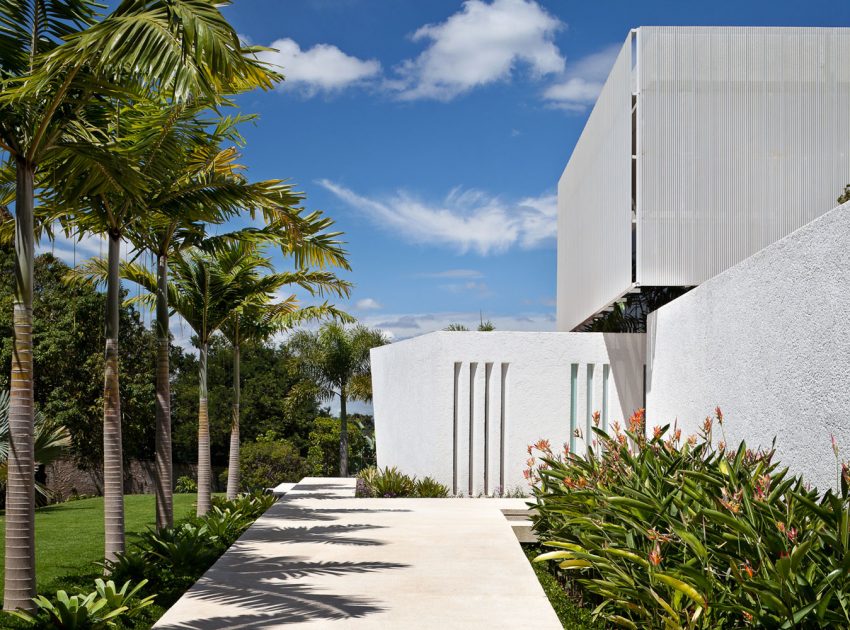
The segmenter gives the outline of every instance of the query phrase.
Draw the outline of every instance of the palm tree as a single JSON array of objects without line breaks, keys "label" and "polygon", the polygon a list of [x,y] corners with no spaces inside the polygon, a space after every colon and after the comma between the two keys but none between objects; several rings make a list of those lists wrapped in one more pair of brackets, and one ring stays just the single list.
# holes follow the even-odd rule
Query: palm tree
[{"label": "palm tree", "polygon": [[[234,499],[238,494],[240,486],[240,406],[241,390],[240,373],[241,349],[248,344],[262,344],[278,333],[304,321],[321,319],[331,317],[344,321],[352,321],[351,317],[328,303],[315,306],[300,307],[296,295],[291,295],[279,302],[267,303],[266,295],[258,294],[255,298],[244,304],[230,315],[222,326],[221,331],[233,348],[233,401],[229,456],[227,495],[228,499]],[[305,281],[310,292],[330,290],[340,296],[348,296],[348,284],[340,281],[329,285],[324,281],[317,286]],[[286,276],[297,280],[297,274],[278,274],[281,280],[287,280]]]},{"label": "palm tree", "polygon": [[364,326],[346,327],[335,322],[324,324],[318,331],[301,331],[292,336],[291,344],[306,370],[320,386],[322,398],[329,400],[336,396],[340,398],[340,474],[346,477],[348,472],[347,400],[352,399],[371,400],[370,350],[388,342],[381,332]]},{"label": "palm tree", "polygon": [[163,91],[179,102],[200,95],[212,97],[254,85],[270,88],[277,77],[255,58],[254,49],[246,48],[214,3],[191,0],[125,0],[106,18],[95,24],[97,4],[91,0],[0,0],[0,147],[14,163],[16,175],[15,215],[16,281],[10,420],[9,480],[7,493],[4,609],[32,609],[35,596],[32,325],[34,226],[33,214],[37,172],[42,161],[65,144],[86,140],[88,123],[81,113],[94,101],[135,91]]}]

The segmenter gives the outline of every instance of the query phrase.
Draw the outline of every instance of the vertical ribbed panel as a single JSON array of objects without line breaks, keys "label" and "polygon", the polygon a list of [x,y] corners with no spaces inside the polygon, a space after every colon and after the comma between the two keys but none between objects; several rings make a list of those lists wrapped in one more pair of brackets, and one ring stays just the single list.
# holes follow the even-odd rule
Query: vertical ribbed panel
[{"label": "vertical ribbed panel", "polygon": [[719,273],[836,206],[836,199],[850,179],[850,28],[641,27],[638,39],[639,116],[638,227],[638,283],[645,285],[695,285]]},{"label": "vertical ribbed panel", "polygon": [[617,58],[558,185],[558,243],[557,316],[558,330],[569,331],[626,292],[631,287],[631,215],[632,76],[631,36]]}]

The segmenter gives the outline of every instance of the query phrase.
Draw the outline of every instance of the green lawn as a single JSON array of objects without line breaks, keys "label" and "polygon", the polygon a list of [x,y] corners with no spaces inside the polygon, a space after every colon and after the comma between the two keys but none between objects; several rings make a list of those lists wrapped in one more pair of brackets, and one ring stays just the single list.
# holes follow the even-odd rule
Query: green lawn
[{"label": "green lawn", "polygon": [[[104,530],[103,499],[99,497],[47,506],[36,510],[36,561],[38,592],[54,591],[59,588],[69,588],[80,581],[81,576],[91,574],[92,581],[101,571],[94,563],[103,560]],[[125,524],[128,544],[137,538],[136,534],[155,524],[155,501],[153,495],[127,495],[125,499]],[[193,514],[196,494],[174,494],[174,515],[176,520]],[[2,597],[2,582],[5,540],[5,518],[0,515],[0,597]]]}]

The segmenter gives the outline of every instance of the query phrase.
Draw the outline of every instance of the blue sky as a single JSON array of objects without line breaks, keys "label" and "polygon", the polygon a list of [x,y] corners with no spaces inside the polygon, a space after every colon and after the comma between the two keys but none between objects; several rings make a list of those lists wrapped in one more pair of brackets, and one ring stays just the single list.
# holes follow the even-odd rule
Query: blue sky
[{"label": "blue sky", "polygon": [[583,2],[515,0],[287,0],[241,0],[226,10],[226,16],[249,41],[279,49],[267,58],[282,65],[288,80],[272,93],[254,93],[239,99],[244,110],[260,114],[259,124],[244,131],[248,141],[245,160],[255,178],[292,178],[307,195],[307,207],[325,210],[346,234],[356,286],[348,308],[358,317],[401,338],[440,328],[452,320],[475,324],[481,312],[501,329],[554,329],[555,282],[555,187],[615,53],[632,26],[682,24],[846,26],[850,21],[850,2]]},{"label": "blue sky", "polygon": [[353,270],[347,277],[356,285],[350,302],[342,305],[363,321],[400,339],[437,329],[455,321],[475,325],[481,312],[501,329],[554,330],[555,266],[555,187],[615,55],[631,27],[643,25],[680,24],[847,26],[850,22],[850,3],[842,1],[655,2],[536,0],[238,0],[224,12],[247,41],[279,49],[266,57],[281,66],[288,79],[274,92],[247,94],[238,100],[243,110],[261,115],[258,124],[243,129],[248,142],[243,158],[253,179],[289,178],[307,195],[307,208],[324,210],[345,234]]}]

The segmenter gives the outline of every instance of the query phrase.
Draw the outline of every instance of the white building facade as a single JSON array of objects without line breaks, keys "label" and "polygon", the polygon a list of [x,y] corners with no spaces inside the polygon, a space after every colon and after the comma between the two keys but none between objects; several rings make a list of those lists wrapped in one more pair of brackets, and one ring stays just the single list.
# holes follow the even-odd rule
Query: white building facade
[{"label": "white building facade", "polygon": [[[729,419],[729,442],[746,439],[751,446],[768,446],[775,436],[782,461],[821,486],[835,482],[829,435],[834,434],[850,449],[850,329],[841,309],[850,288],[850,208],[834,201],[850,181],[850,28],[641,27],[629,33],[558,185],[557,333],[439,332],[372,350],[373,387],[378,463],[421,476],[431,475],[461,494],[489,494],[523,484],[527,445],[543,438],[582,453],[592,413],[599,410],[606,424],[627,419],[637,408],[646,407],[649,426],[677,422],[687,433],[719,404]],[[698,287],[649,316],[647,334],[611,334],[570,332],[604,312],[625,295],[649,286]]]}]

